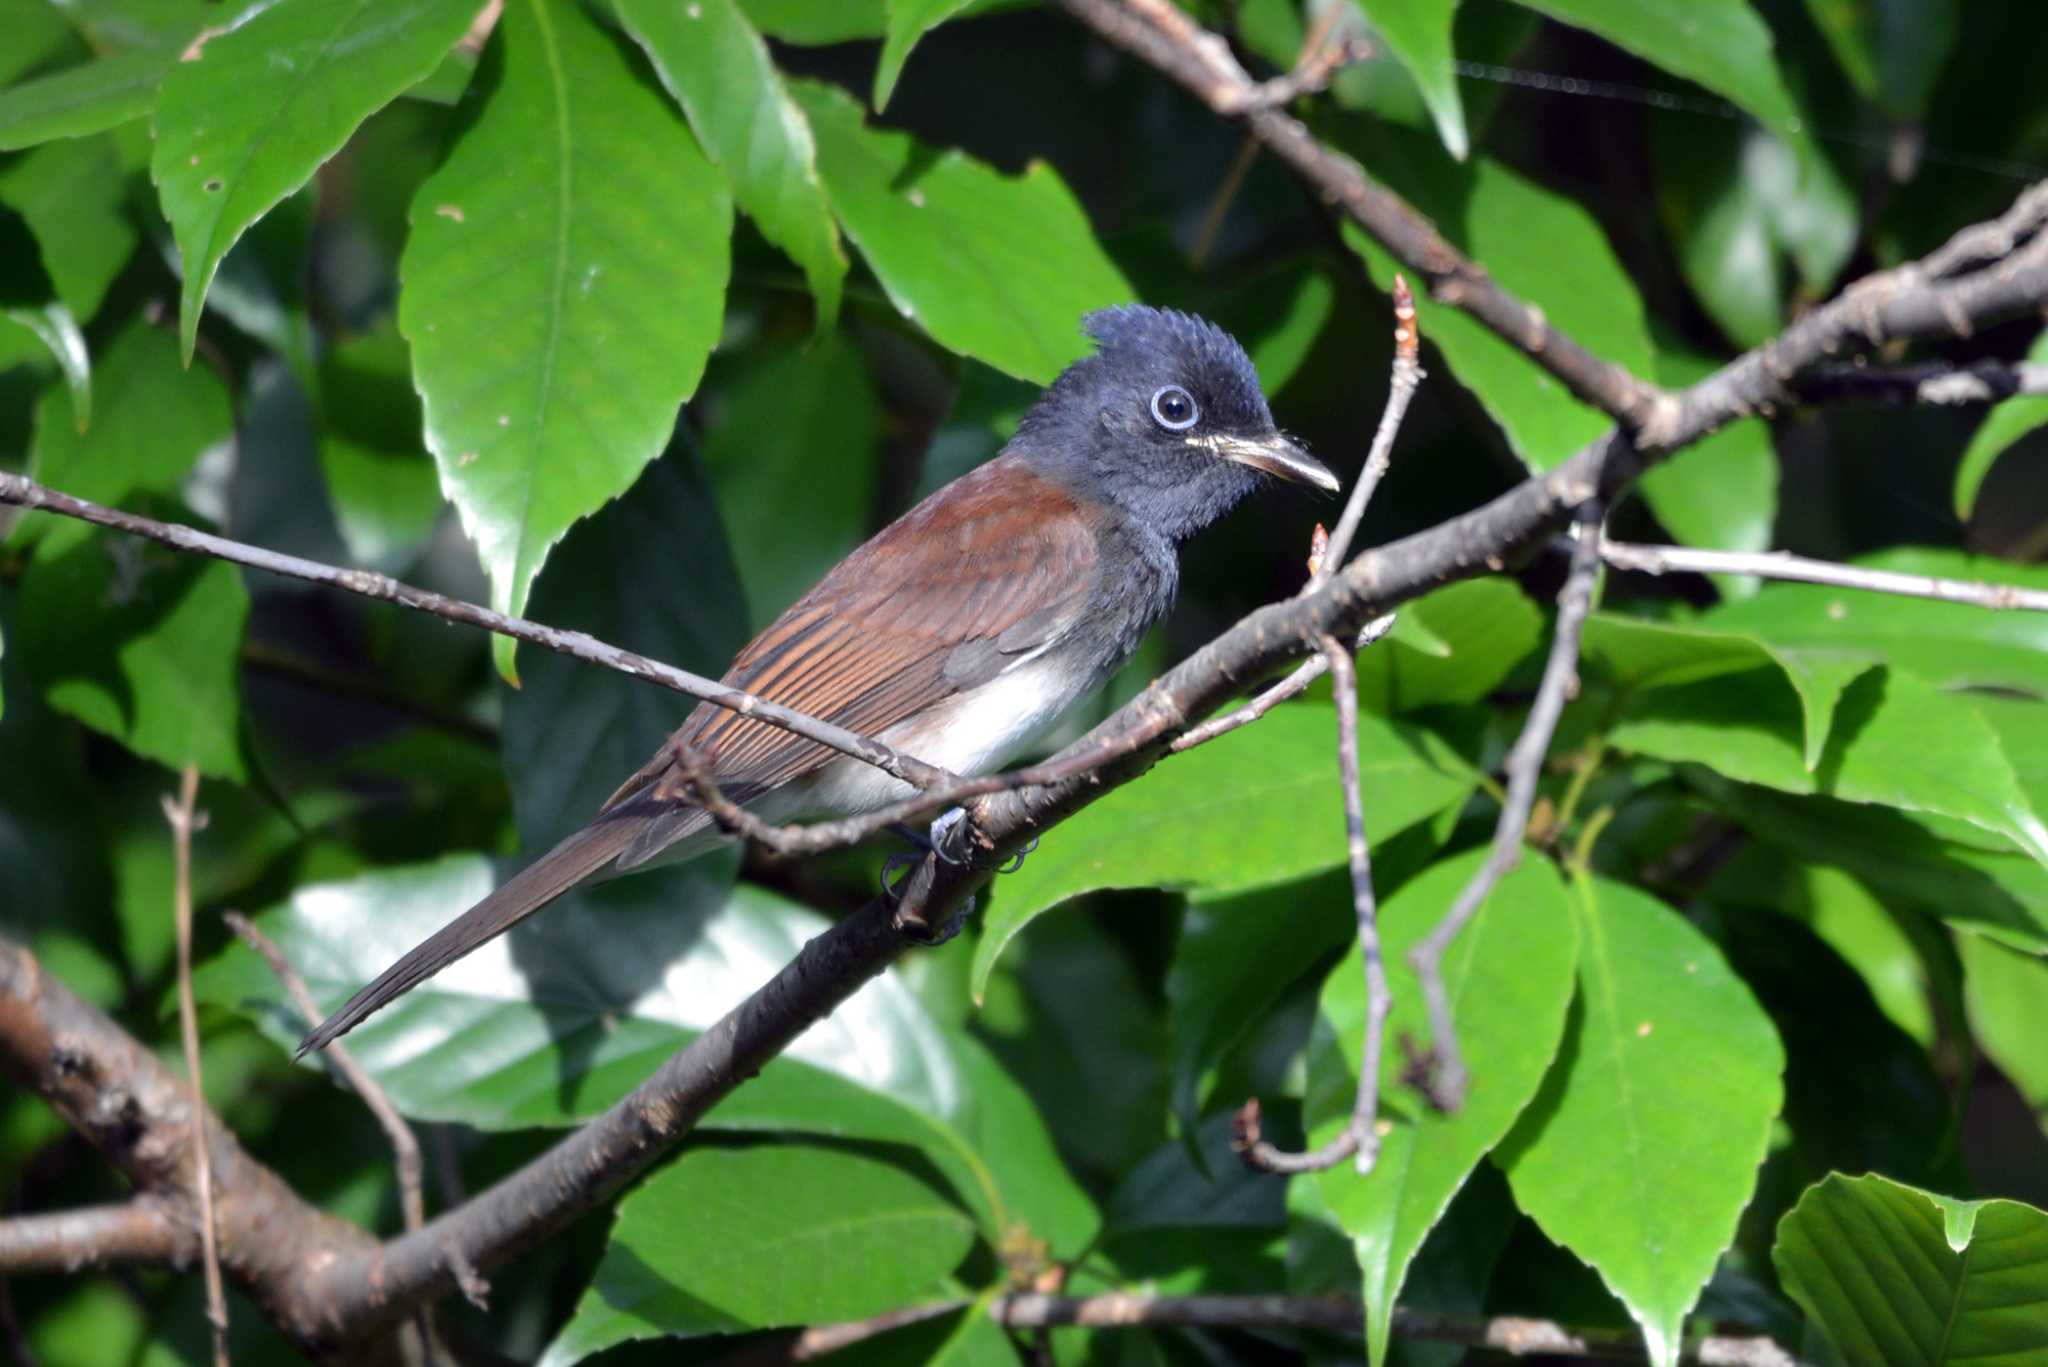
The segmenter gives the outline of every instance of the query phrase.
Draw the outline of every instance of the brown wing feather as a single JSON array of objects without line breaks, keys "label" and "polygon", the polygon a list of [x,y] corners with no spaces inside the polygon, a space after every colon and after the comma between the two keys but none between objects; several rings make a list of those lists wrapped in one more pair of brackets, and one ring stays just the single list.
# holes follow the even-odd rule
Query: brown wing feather
[{"label": "brown wing feather", "polygon": [[[999,672],[1005,659],[1055,639],[1072,624],[1089,598],[1098,570],[1096,535],[1089,513],[1069,492],[1008,458],[998,458],[919,505],[850,555],[742,650],[721,681],[871,737]],[[779,728],[701,703],[674,736],[708,756],[722,787],[739,800],[816,771],[836,753]],[[614,794],[608,808],[675,777],[665,748]]]}]

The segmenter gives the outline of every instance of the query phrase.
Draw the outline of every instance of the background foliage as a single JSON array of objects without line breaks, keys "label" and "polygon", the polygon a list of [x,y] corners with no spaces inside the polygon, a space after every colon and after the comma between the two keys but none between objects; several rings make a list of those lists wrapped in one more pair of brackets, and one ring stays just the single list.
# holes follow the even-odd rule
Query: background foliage
[{"label": "background foliage", "polygon": [[[1061,827],[958,944],[890,973],[718,1109],[682,1154],[567,1236],[495,1273],[490,1311],[457,1311],[460,1336],[519,1360],[719,1360],[744,1336],[1016,1285],[1363,1294],[1373,1359],[1448,1363],[1460,1350],[1388,1337],[1390,1304],[1636,1327],[1666,1361],[1693,1320],[1864,1363],[2048,1350],[2048,1081],[2048,622],[1797,586],[1609,581],[1525,864],[1458,945],[1450,967],[1476,1090],[1459,1114],[1428,1112],[1387,1063],[1387,1150],[1373,1175],[1253,1176],[1224,1150],[1228,1112],[1254,1094],[1281,1138],[1320,1137],[1349,1109],[1361,1015],[1326,694],[1164,767]],[[1081,351],[1080,312],[1135,296],[1213,316],[1249,345],[1282,422],[1348,474],[1378,413],[1391,259],[1262,160],[1232,188],[1240,135],[1053,12],[990,0],[512,0],[478,52],[474,0],[283,0],[244,11],[190,0],[0,0],[0,461],[58,488],[481,599],[715,675],[746,635],[891,514],[996,450],[1035,389]],[[328,1208],[389,1231],[397,1208],[387,1151],[359,1103],[284,1050],[303,1025],[211,911],[254,909],[329,1007],[529,853],[578,823],[683,714],[674,695],[408,615],[40,517],[0,525],[0,922],[73,987],[171,1048],[167,766],[198,765],[212,822],[197,845],[208,1093],[251,1150]],[[1568,333],[1647,380],[1689,381],[1862,271],[1901,260],[2003,206],[2048,158],[2038,6],[1962,0],[1365,0],[1336,19],[1379,45],[1306,107],[1313,123]],[[350,1039],[429,1142],[435,1205],[487,1183],[620,1094],[872,887],[879,847],[803,863],[719,858],[586,891],[405,998]],[[1619,533],[2048,586],[2048,405],[2019,398],[1982,412],[1839,408],[1746,419],[1657,469],[1615,519]],[[1493,769],[1528,700],[1560,560],[1418,601],[1361,664],[1366,805],[1390,943],[1408,944],[1443,911],[1493,823]],[[1367,534],[1424,526],[1566,456],[1608,424],[1469,317],[1422,301],[1428,381]],[[8,1287],[21,1343],[55,1364],[196,1361],[202,1330],[196,1278],[149,1272]],[[1182,605],[1111,698],[1247,608],[1298,585],[1314,506],[1273,498],[1192,550]],[[36,1100],[0,1097],[0,1165],[17,1208],[45,1210],[116,1196],[115,1182]],[[1361,1347],[1317,1334],[1074,1330],[1050,1338],[1056,1361],[1352,1360]],[[880,1338],[859,1351],[879,1361],[1014,1362],[1006,1335],[969,1312]],[[1197,7],[1273,70],[1291,66],[1320,5],[1240,0]],[[1948,355],[2048,358],[2025,323],[1974,337]],[[245,1302],[237,1304],[237,1363],[290,1356]],[[1397,974],[1396,1032],[1420,1033],[1413,983]]]}]

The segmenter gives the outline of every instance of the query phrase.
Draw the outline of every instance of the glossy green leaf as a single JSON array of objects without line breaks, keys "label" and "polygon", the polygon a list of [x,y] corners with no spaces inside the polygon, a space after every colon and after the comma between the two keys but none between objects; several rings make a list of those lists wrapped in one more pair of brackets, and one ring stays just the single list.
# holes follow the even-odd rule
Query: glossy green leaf
[{"label": "glossy green leaf", "polygon": [[[99,357],[93,379],[99,417],[83,434],[68,390],[49,389],[38,406],[32,469],[38,479],[56,488],[101,503],[131,506],[139,495],[172,495],[204,450],[232,436],[233,422],[228,396],[220,378],[209,369],[183,370],[174,339],[139,322],[120,333]],[[16,540],[38,537],[52,555],[94,536],[91,525],[68,519],[30,517],[13,532]]]},{"label": "glossy green leaf", "polygon": [[[1755,671],[1651,693],[1636,700],[1610,733],[1610,741],[1622,750],[1675,762],[1702,764],[1732,778],[1797,794],[1822,795],[1948,818],[1999,837],[2048,864],[2048,832],[2016,776],[1996,733],[1968,697],[1939,689],[1895,668],[1867,671],[1842,693],[1832,734],[1818,766],[1809,770],[1803,761],[1794,706],[1767,671]],[[1943,737],[1939,748],[1926,744],[1929,733]]]},{"label": "glossy green leaf", "polygon": [[[406,994],[349,1035],[350,1050],[407,1115],[494,1130],[575,1124],[623,1097],[671,1054],[772,976],[828,925],[821,916],[755,887],[730,887],[730,861],[708,858],[579,890]],[[1052,1143],[1013,1083],[944,1036],[893,972],[866,985],[710,1113],[705,1128],[804,1133],[915,1146],[949,1180],[993,1238],[1017,1219],[1080,1244],[1093,1226],[1088,1203],[1049,1162]],[[305,978],[326,1011],[499,882],[505,871],[479,855],[450,855],[433,863],[386,869],[298,888],[288,902],[256,918]],[[308,1025],[286,1006],[266,966],[238,942],[194,975],[201,999],[250,1017],[280,1046],[294,1046]]]},{"label": "glossy green leaf", "polygon": [[[1980,607],[1817,586],[1787,584],[1769,586],[1751,600],[1719,607],[1702,616],[1702,626],[1748,633],[1775,647],[1811,648],[1860,654],[1944,685],[2004,687],[2048,698],[2048,614],[1988,611]],[[1913,547],[1855,559],[1856,565],[1907,573],[2048,588],[2048,567],[2023,565],[1946,550]]]},{"label": "glossy green leaf", "polygon": [[[416,197],[402,265],[399,326],[411,345],[429,447],[490,577],[492,606],[517,614],[548,552],[571,525],[623,491],[668,442],[680,403],[694,389],[719,328],[728,269],[731,202],[721,178],[698,150],[676,110],[635,72],[627,51],[578,7],[517,0],[508,5],[478,72],[484,107]],[[493,644],[501,672],[511,677],[511,642]]]},{"label": "glossy green leaf", "polygon": [[1928,975],[1915,941],[1892,911],[1862,882],[1837,868],[1808,864],[1800,868],[1803,902],[1795,911],[1825,943],[1859,972],[1885,1016],[1922,1046],[1932,1048],[1936,1038]]},{"label": "glossy green leaf", "polygon": [[[2024,437],[2048,424],[2048,396],[2020,395],[2003,400],[1988,411],[1971,438],[1956,473],[1954,492],[1955,509],[1960,517],[1971,518],[1984,482],[1997,459]],[[2044,331],[2030,347],[2026,360],[2032,364],[2048,366],[2048,331]]]},{"label": "glossy green leaf", "polygon": [[1579,994],[1565,1045],[1544,1087],[1498,1153],[1519,1204],[1549,1236],[1593,1266],[1640,1324],[1654,1364],[1667,1367],[1678,1362],[1682,1326],[1748,1204],[1782,1098],[1783,1051],[1770,1019],[1711,942],[1678,912],[1630,886],[1582,876],[1572,887],[1580,933]]},{"label": "glossy green leaf", "polygon": [[[751,622],[763,627],[867,537],[876,511],[881,407],[860,352],[837,332],[818,335],[808,346],[775,352],[735,377],[723,390],[704,433],[704,456],[728,538],[738,558]],[[722,673],[723,659],[704,672]]]},{"label": "glossy green leaf", "polygon": [[1806,10],[1860,95],[1875,102],[1895,121],[1917,121],[1924,116],[1931,95],[1946,66],[1957,36],[1960,0],[1806,0]]},{"label": "glossy green leaf", "polygon": [[409,349],[388,320],[374,331],[333,345],[320,359],[319,382],[323,413],[318,436],[318,459],[337,527],[353,562],[389,573],[400,573],[422,552],[444,507],[437,473],[422,441],[419,396],[412,386]]},{"label": "glossy green leaf", "polygon": [[[1385,1361],[1395,1303],[1412,1260],[1478,1162],[1504,1138],[1537,1093],[1564,1037],[1580,937],[1565,886],[1550,863],[1531,858],[1504,879],[1445,956],[1444,979],[1473,1085],[1460,1110],[1446,1114],[1429,1107],[1401,1081],[1407,1065],[1400,1048],[1388,1047],[1381,1058],[1380,1151],[1371,1173],[1361,1177],[1349,1162],[1319,1173],[1314,1180],[1352,1242],[1362,1275],[1370,1360]],[[1359,1071],[1366,1006],[1359,953],[1354,949],[1327,978],[1310,1051],[1305,1117],[1311,1142],[1321,1143],[1341,1128],[1350,1114]],[[1382,905],[1381,930],[1394,1007],[1384,1038],[1428,1038],[1427,1015],[1407,952],[1433,928],[1486,857],[1476,849],[1432,867]]]},{"label": "glossy green leaf", "polygon": [[1971,1031],[1976,1043],[2022,1095],[2044,1127],[2048,1129],[2048,1055],[2043,1055],[2042,1042],[2048,1039],[2048,955],[2020,951],[1983,936],[1964,933],[1956,938],[1964,969],[1964,995]]},{"label": "glossy green leaf", "polygon": [[54,143],[36,148],[0,170],[0,200],[20,213],[35,236],[41,260],[55,287],[58,300],[81,322],[91,322],[113,281],[132,256],[140,235],[125,214],[126,178],[111,137],[95,137]]},{"label": "glossy green leaf", "polygon": [[827,45],[853,39],[881,37],[886,31],[886,0],[838,0],[823,6],[812,0],[736,0],[746,17],[759,30],[785,42],[808,45]]},{"label": "glossy green leaf", "polygon": [[1045,384],[1087,349],[1078,321],[1089,310],[1130,300],[1132,291],[1102,251],[1078,202],[1050,166],[1035,164],[1019,177],[1007,177],[957,151],[937,152],[902,134],[865,127],[858,104],[831,87],[801,82],[791,89],[810,118],[819,149],[819,167],[835,210],[897,308],[941,344],[1023,379]]},{"label": "glossy green leaf", "polygon": [[684,1337],[865,1318],[934,1292],[972,1245],[974,1230],[968,1217],[922,1181],[900,1168],[859,1154],[824,1148],[780,1145],[735,1150],[699,1149],[657,1172],[621,1202],[609,1245],[592,1282],[541,1362],[564,1367],[616,1343],[655,1337]]},{"label": "glossy green leaf", "polygon": [[[1653,374],[1654,356],[1641,299],[1597,222],[1582,207],[1484,156],[1458,167],[1413,137],[1389,128],[1354,140],[1377,179],[1384,179],[1430,217],[1449,238],[1516,295],[1542,309],[1550,324],[1610,362],[1646,379]],[[1418,293],[1415,302],[1422,334],[1500,426],[1513,453],[1532,469],[1548,469],[1606,431],[1612,419],[1572,397],[1559,381],[1510,343],[1466,314]],[[1397,264],[1384,248],[1347,222],[1344,239],[1362,255],[1376,284],[1389,289]]]},{"label": "glossy green leaf", "polygon": [[1535,648],[1541,637],[1542,613],[1509,578],[1472,579],[1437,590],[1400,608],[1394,633],[1359,656],[1357,669],[1361,704],[1392,714],[1435,705],[1477,702],[1487,696]]},{"label": "glossy green leaf", "polygon": [[158,85],[175,60],[181,44],[153,47],[116,54],[24,82],[0,92],[0,151],[26,148],[57,139],[83,137],[146,116],[154,106]]},{"label": "glossy green leaf", "polygon": [[[746,640],[745,618],[734,569],[707,487],[686,446],[680,445],[648,468],[625,495],[570,532],[535,585],[532,604],[538,619],[583,630],[606,641],[711,677],[718,675]],[[536,855],[591,820],[617,787],[641,767],[696,705],[693,699],[557,653],[535,653],[517,690],[502,686],[502,751],[524,848]]]},{"label": "glossy green leaf", "polygon": [[1962,1201],[1935,1195],[1874,1174],[1857,1178],[1835,1173],[1810,1188],[1779,1224],[1771,1258],[1786,1289],[1847,1362],[1882,1367],[1929,1367],[1966,1362],[1994,1367],[2023,1367],[2048,1353],[2048,1213],[2011,1200]]},{"label": "glossy green leaf", "polygon": [[1783,329],[1791,292],[1780,261],[1790,259],[1809,298],[1826,294],[1855,246],[1861,217],[1856,197],[1823,157],[1807,157],[1770,132],[1677,112],[1652,120],[1658,210],[1676,247],[1679,267],[1692,291],[1729,339],[1741,347],[1759,346]]},{"label": "glossy green leaf", "polygon": [[1464,160],[1469,144],[1457,76],[1453,68],[1452,26],[1459,0],[1357,0],[1374,27],[1412,77],[1446,149],[1455,160]]},{"label": "glossy green leaf", "polygon": [[1587,29],[1673,74],[1692,80],[1738,105],[1783,138],[1810,154],[1812,145],[1803,120],[1788,91],[1776,60],[1771,30],[1745,0],[1520,0],[1524,5],[1565,23]]},{"label": "glossy green leaf", "polygon": [[218,264],[245,229],[304,184],[340,148],[363,120],[432,72],[477,14],[478,0],[283,0],[202,44],[194,60],[178,62],[165,74],[154,109],[151,172],[182,257],[181,338],[187,362],[192,357],[202,305]]},{"label": "glossy green leaf", "polygon": [[725,173],[739,204],[769,239],[801,267],[817,301],[819,331],[830,330],[836,322],[847,264],[819,175],[815,145],[808,121],[791,97],[767,49],[734,0],[706,0],[691,6],[660,0],[621,0],[618,9],[623,21],[649,55],[665,86],[683,107],[700,144]]},{"label": "glossy green leaf", "polygon": [[[195,558],[108,532],[84,539],[45,538],[23,579],[21,616],[14,645],[51,706],[116,739],[134,752],[173,769],[192,763],[206,776],[241,781],[245,776],[240,747],[239,656],[250,602],[238,570],[224,562]],[[174,519],[189,521],[191,516],[172,510]]]},{"label": "glossy green leaf", "polygon": [[887,0],[888,26],[874,81],[872,103],[878,112],[886,107],[911,50],[925,34],[970,6],[976,0]]},{"label": "glossy green leaf", "polygon": [[1874,666],[1868,659],[1854,654],[1768,646],[1750,636],[1691,625],[1666,624],[1601,612],[1588,619],[1584,637],[1583,655],[1632,694],[1692,685],[1724,675],[1776,667],[1796,694],[1801,714],[1801,759],[1808,772],[1819,768],[1844,689]]},{"label": "glossy green leaf", "polygon": [[[1663,527],[1681,544],[1714,549],[1756,551],[1769,547],[1777,514],[1779,467],[1769,425],[1762,418],[1750,417],[1736,420],[1648,469],[1635,487]],[[1717,367],[1717,363],[1659,335],[1655,378],[1665,386],[1682,387],[1703,379]],[[1749,597],[1758,591],[1757,579],[1717,574],[1711,578],[1724,598]]]},{"label": "glossy green leaf", "polygon": [[7,26],[9,42],[0,52],[0,84],[11,83],[23,73],[51,65],[77,53],[81,46],[66,17],[59,8],[43,0],[0,0],[0,23]]},{"label": "glossy green leaf", "polygon": [[[1067,820],[1015,873],[999,882],[976,953],[973,986],[979,998],[995,962],[1010,941],[1041,913],[1082,892],[1115,887],[1166,887],[1219,895],[1287,882],[1345,862],[1344,824],[1334,762],[1334,708],[1300,703],[1276,709],[1260,721],[1167,761],[1143,780],[1126,785]],[[1475,783],[1472,773],[1447,745],[1432,734],[1361,715],[1359,745],[1367,831],[1380,841],[1462,799]]]},{"label": "glossy green leaf", "polygon": [[2032,857],[2007,847],[2003,853],[1957,839],[1905,814],[1827,798],[1796,798],[1762,788],[1729,783],[1703,771],[1690,771],[1687,776],[1709,793],[1714,804],[1754,835],[1803,859],[1839,866],[1896,901],[2029,949],[2048,949],[2048,870]]},{"label": "glossy green leaf", "polygon": [[70,310],[61,303],[54,302],[39,308],[0,308],[0,319],[35,337],[57,362],[68,387],[71,418],[75,429],[81,436],[90,425],[92,394],[91,359],[84,336]]}]

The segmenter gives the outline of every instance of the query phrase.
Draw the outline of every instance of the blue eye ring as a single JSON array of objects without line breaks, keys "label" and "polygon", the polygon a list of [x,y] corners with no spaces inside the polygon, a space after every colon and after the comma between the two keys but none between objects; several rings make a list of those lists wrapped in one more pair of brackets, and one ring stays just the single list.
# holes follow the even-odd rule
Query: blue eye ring
[{"label": "blue eye ring", "polygon": [[1178,432],[1188,430],[1200,420],[1199,407],[1187,390],[1178,385],[1165,385],[1155,391],[1150,400],[1150,411],[1155,421],[1166,430]]}]

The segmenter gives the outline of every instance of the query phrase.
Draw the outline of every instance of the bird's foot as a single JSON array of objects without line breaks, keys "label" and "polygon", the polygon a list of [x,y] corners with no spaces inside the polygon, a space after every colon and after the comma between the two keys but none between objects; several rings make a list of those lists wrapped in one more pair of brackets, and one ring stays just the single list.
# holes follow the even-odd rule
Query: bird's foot
[{"label": "bird's foot", "polygon": [[[970,850],[955,852],[967,829],[967,810],[956,806],[933,820],[926,832],[919,832],[906,823],[895,823],[888,828],[923,853],[927,853],[942,863],[959,867],[989,868]],[[993,871],[1003,874],[1013,873],[1021,866],[1025,857],[1036,849],[1038,840],[1034,837]],[[920,857],[907,854],[892,857],[885,865],[885,880],[895,861]]]}]

